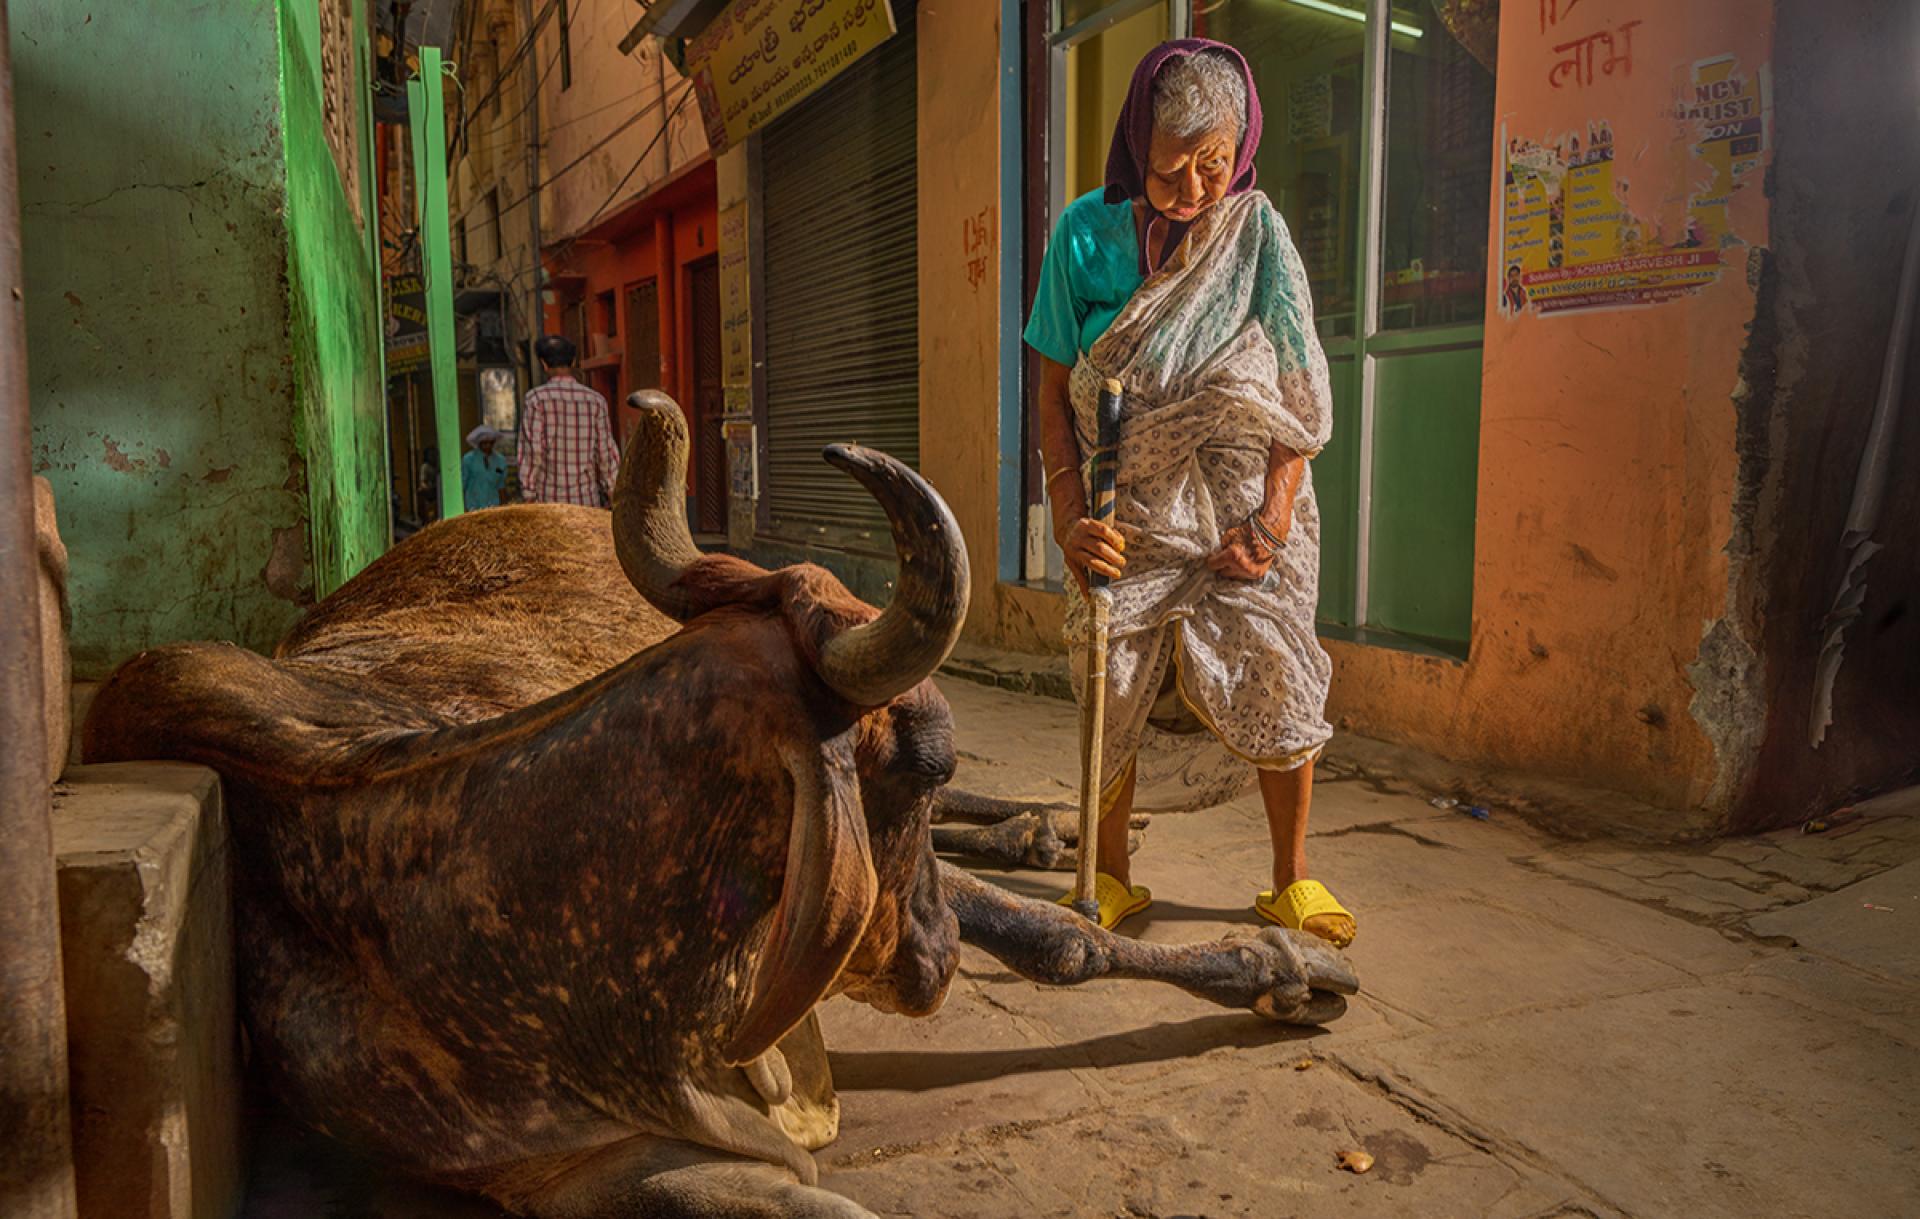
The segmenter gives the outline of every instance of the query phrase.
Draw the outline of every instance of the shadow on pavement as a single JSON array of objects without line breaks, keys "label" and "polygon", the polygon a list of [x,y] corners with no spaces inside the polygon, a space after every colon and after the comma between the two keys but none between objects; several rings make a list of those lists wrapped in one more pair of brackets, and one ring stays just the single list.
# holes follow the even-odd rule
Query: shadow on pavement
[{"label": "shadow on pavement", "polygon": [[1225,1048],[1246,1049],[1311,1039],[1325,1034],[1324,1029],[1275,1024],[1249,1013],[1219,1013],[1179,1022],[1164,1022],[1062,1045],[995,1050],[828,1051],[835,1085],[839,1092],[876,1091],[922,1092],[1021,1074],[1092,1067],[1107,1068],[1191,1058],[1211,1050]]}]

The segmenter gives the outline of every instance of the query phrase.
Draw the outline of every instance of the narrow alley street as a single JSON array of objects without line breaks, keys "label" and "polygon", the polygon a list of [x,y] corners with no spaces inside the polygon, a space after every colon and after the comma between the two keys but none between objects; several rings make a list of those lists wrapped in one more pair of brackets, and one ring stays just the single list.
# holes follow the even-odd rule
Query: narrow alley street
[{"label": "narrow alley street", "polygon": [[[1920,1210],[1920,954],[1920,790],[1882,797],[1824,836],[1787,831],[1693,847],[1551,837],[1494,807],[1486,821],[1432,805],[1429,793],[1342,764],[1339,739],[1315,791],[1313,866],[1350,897],[1363,929],[1350,952],[1363,984],[1345,1017],[1322,1031],[1284,1027],[1211,1007],[1167,988],[1117,981],[1059,990],[1029,984],[972,947],[939,1014],[908,1021],[838,998],[822,1009],[842,1111],[840,1138],[819,1153],[823,1184],[886,1216],[999,1219],[1010,1216],[1227,1217],[1546,1216],[1729,1217],[1901,1216]],[[1250,900],[1269,854],[1258,800],[1248,796],[1208,813],[1156,816],[1134,865],[1156,904],[1127,928],[1150,941],[1184,942],[1253,932]],[[1069,800],[1076,721],[1072,704],[944,678],[962,753],[956,786],[1005,797]],[[490,1209],[380,1183],[335,1163],[277,1159],[269,1149],[247,1218],[483,1219]],[[1067,874],[1013,871],[993,879],[1034,897],[1062,891]],[[1374,1157],[1363,1176],[1338,1167],[1353,1149]]]},{"label": "narrow alley street", "polygon": [[[1791,830],[1691,849],[1553,839],[1495,810],[1486,822],[1429,804],[1427,794],[1339,766],[1339,738],[1315,794],[1312,866],[1349,895],[1362,930],[1350,952],[1363,984],[1346,1017],[1320,1033],[1266,1026],[1163,989],[1107,982],[1068,992],[1032,986],[970,949],[947,1005],[931,1020],[904,1023],[839,1000],[824,1010],[844,1112],[841,1139],[821,1155],[828,1184],[886,1215],[1347,1216],[1819,1216],[1840,1213],[1897,1216],[1920,1211],[1920,954],[1920,790],[1863,804],[1848,833],[1814,837]],[[1250,900],[1269,857],[1258,799],[1250,796],[1208,813],[1156,816],[1135,862],[1136,879],[1154,888],[1155,907],[1129,925],[1150,941],[1200,940],[1254,929]],[[964,756],[955,784],[1007,797],[1069,799],[1076,717],[1070,704],[945,680]],[[1034,896],[1061,890],[1065,876],[1020,871],[996,879]],[[1358,1177],[1336,1167],[1351,1148],[1374,1155],[1373,1170]]]},{"label": "narrow alley street", "polygon": [[0,819],[0,1219],[1920,1219],[1920,168],[1920,0],[212,0],[159,5],[0,0]]}]

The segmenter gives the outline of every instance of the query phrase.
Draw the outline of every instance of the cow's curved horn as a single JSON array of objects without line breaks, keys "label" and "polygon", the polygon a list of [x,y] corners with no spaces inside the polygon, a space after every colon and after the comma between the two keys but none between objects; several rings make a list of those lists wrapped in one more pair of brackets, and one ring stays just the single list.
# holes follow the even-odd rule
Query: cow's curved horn
[{"label": "cow's curved horn", "polygon": [[629,395],[627,403],[635,412],[634,431],[627,444],[613,495],[613,539],[619,562],[636,589],[661,612],[684,622],[693,609],[688,593],[676,584],[687,567],[701,557],[687,527],[684,504],[689,440],[684,414],[670,396],[657,390],[639,390]]},{"label": "cow's curved horn", "polygon": [[881,505],[889,519],[900,567],[895,595],[881,616],[867,624],[844,631],[824,642],[817,668],[822,681],[856,706],[881,706],[921,682],[943,662],[956,642],[967,611],[970,591],[969,568],[963,540],[950,508],[926,481],[898,460],[859,446],[831,445],[822,452],[826,460],[859,480]]}]

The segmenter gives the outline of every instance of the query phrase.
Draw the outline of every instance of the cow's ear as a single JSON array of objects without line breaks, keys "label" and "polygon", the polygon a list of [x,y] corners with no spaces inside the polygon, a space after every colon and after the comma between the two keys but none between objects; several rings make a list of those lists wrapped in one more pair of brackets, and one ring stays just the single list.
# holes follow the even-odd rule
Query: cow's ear
[{"label": "cow's ear", "polygon": [[795,748],[787,760],[794,786],[794,801],[783,886],[773,930],[758,960],[752,998],[724,1053],[729,1063],[744,1064],[760,1057],[799,1023],[831,987],[862,938],[876,902],[877,885],[850,739],[844,735],[821,749]]}]

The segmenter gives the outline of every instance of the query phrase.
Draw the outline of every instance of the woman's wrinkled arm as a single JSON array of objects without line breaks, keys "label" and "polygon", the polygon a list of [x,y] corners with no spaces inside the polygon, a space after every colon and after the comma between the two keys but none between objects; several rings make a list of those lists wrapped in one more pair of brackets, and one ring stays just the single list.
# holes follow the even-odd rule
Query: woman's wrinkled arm
[{"label": "woman's wrinkled arm", "polygon": [[1043,356],[1039,403],[1042,458],[1048,480],[1046,489],[1051,507],[1056,538],[1064,537],[1071,524],[1086,514],[1086,499],[1081,479],[1061,473],[1067,470],[1078,470],[1083,460],[1073,426],[1069,389],[1070,369]]},{"label": "woman's wrinkled arm", "polygon": [[1208,567],[1216,573],[1234,579],[1257,580],[1265,578],[1277,554],[1276,542],[1284,543],[1291,528],[1294,502],[1305,468],[1306,458],[1278,439],[1271,442],[1263,490],[1263,501],[1255,515],[1264,533],[1248,520],[1235,524],[1223,531],[1220,547],[1208,559]]},{"label": "woman's wrinkled arm", "polygon": [[1291,527],[1294,503],[1305,468],[1306,458],[1276,438],[1270,448],[1268,466],[1265,478],[1263,503],[1259,511],[1261,522],[1274,537],[1284,541]]},{"label": "woman's wrinkled arm", "polygon": [[1069,570],[1084,592],[1088,569],[1110,577],[1118,577],[1125,565],[1123,540],[1117,530],[1089,518],[1086,490],[1079,474],[1082,457],[1074,429],[1069,386],[1071,369],[1042,355],[1042,373],[1039,396],[1041,447],[1046,476],[1046,492],[1052,513],[1054,536],[1063,553]]}]

